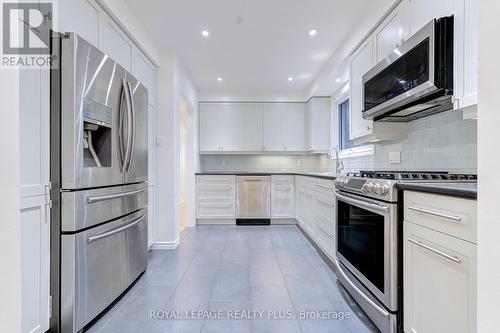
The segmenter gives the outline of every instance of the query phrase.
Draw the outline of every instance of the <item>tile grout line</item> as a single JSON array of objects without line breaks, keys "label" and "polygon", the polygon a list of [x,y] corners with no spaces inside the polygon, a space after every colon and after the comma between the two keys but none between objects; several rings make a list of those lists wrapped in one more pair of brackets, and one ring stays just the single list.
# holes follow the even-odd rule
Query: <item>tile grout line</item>
[{"label": "tile grout line", "polygon": [[[288,297],[289,297],[292,304],[293,309],[296,317],[297,314],[297,310],[295,304],[295,303],[292,298],[290,293],[286,279],[282,269],[280,261],[277,255],[276,250],[272,241],[271,240],[271,244],[279,266],[280,267],[280,271],[285,284],[285,287],[287,291]],[[298,326],[300,332],[303,333],[302,328],[298,319],[299,318],[295,318],[295,320]]]}]

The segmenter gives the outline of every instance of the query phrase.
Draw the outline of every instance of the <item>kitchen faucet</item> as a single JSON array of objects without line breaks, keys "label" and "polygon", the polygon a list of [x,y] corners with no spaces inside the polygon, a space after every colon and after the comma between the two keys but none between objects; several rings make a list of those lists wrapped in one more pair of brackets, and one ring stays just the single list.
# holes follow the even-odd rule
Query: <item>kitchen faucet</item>
[{"label": "kitchen faucet", "polygon": [[336,166],[336,176],[341,175],[341,174],[344,169],[344,165],[342,161],[340,161],[337,147],[331,147],[329,155],[330,155],[330,159],[334,159],[332,158],[333,156],[332,152],[333,150],[335,154]]}]

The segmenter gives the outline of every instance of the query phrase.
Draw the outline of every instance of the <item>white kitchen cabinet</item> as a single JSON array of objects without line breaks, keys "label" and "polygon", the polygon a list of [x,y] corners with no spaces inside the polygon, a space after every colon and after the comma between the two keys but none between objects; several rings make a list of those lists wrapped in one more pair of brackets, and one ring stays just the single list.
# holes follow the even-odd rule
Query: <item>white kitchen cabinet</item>
[{"label": "white kitchen cabinet", "polygon": [[221,151],[221,139],[222,121],[221,117],[222,109],[222,104],[216,103],[201,103],[199,111],[199,148],[201,152],[216,152]]},{"label": "white kitchen cabinet", "polygon": [[156,116],[154,107],[152,105],[148,105],[148,178],[149,184],[155,185],[156,175],[156,146],[155,142],[156,132]]},{"label": "white kitchen cabinet", "polygon": [[404,226],[404,326],[405,332],[432,333],[437,332],[476,333],[476,245],[466,241],[405,221]]},{"label": "white kitchen cabinet", "polygon": [[102,10],[94,0],[65,0],[58,2],[59,9],[59,13],[58,17],[60,21],[59,23],[61,32],[75,32],[90,43],[97,47],[101,44],[99,44],[100,26],[99,28],[100,17]]},{"label": "white kitchen cabinet", "polygon": [[21,199],[20,225],[21,237],[21,332],[45,332],[49,329],[50,307],[50,209],[48,203],[48,196],[38,196]]},{"label": "white kitchen cabinet", "polygon": [[430,0],[404,0],[403,5],[405,6],[406,18],[405,41],[433,19],[436,18],[453,15],[454,11],[454,0],[442,0],[438,1]]},{"label": "white kitchen cabinet", "polygon": [[132,57],[134,46],[132,42],[111,18],[106,14],[101,14],[101,35],[99,48],[111,58],[116,61],[128,71],[132,73]]},{"label": "white kitchen cabinet", "polygon": [[156,190],[155,186],[149,186],[148,189],[148,248],[151,248],[154,243],[155,237],[156,215]]},{"label": "white kitchen cabinet", "polygon": [[285,106],[284,120],[285,138],[285,151],[294,151],[301,152],[305,150],[305,127],[306,107],[305,103],[287,103]]},{"label": "white kitchen cabinet", "polygon": [[261,151],[263,147],[263,134],[262,105],[257,103],[245,103],[243,106],[244,127],[243,132],[244,138],[243,151]]},{"label": "white kitchen cabinet", "polygon": [[44,195],[49,193],[49,180],[50,140],[49,136],[50,130],[49,74],[47,70],[41,69],[27,69],[20,72],[20,169],[21,197],[36,196]]},{"label": "white kitchen cabinet", "polygon": [[466,108],[473,109],[476,118],[477,116],[477,88],[478,48],[478,0],[455,0],[455,5],[454,22],[455,26],[454,33],[454,41],[455,45],[454,52],[454,87],[455,109],[462,109]]},{"label": "white kitchen cabinet", "polygon": [[196,216],[198,224],[207,223],[235,223],[235,176],[219,175],[198,175],[196,178]]},{"label": "white kitchen cabinet", "polygon": [[244,142],[244,120],[243,105],[235,103],[226,103],[222,105],[222,130],[221,134],[222,142],[222,151],[239,151],[243,150]]},{"label": "white kitchen cabinet", "polygon": [[268,104],[263,104],[263,142],[265,151],[284,151],[285,146],[284,141],[284,104],[280,103],[272,103]]},{"label": "white kitchen cabinet", "polygon": [[307,104],[306,113],[306,137],[307,151],[312,152],[328,152],[330,148],[330,98],[326,97],[312,97]]},{"label": "white kitchen cabinet", "polygon": [[305,228],[306,206],[306,196],[305,191],[306,191],[304,187],[296,184],[296,217],[297,221],[302,228]]},{"label": "white kitchen cabinet", "polygon": [[404,38],[404,14],[403,5],[402,3],[397,6],[375,30],[373,34],[374,44],[375,63],[378,63],[394,50],[402,45]]},{"label": "white kitchen cabinet", "polygon": [[136,48],[134,48],[133,55],[133,65],[132,72],[135,77],[148,89],[148,103],[151,105],[155,105],[156,95],[156,69],[153,63],[145,56],[143,52]]},{"label": "white kitchen cabinet", "polygon": [[271,175],[271,216],[273,219],[286,218],[295,218],[295,199],[294,176],[282,175]]},{"label": "white kitchen cabinet", "polygon": [[364,119],[362,115],[363,105],[362,106],[363,96],[362,97],[363,87],[362,76],[374,66],[373,39],[371,35],[367,40],[363,42],[360,46],[352,55],[350,61],[350,107],[349,111],[350,117],[350,139],[353,140],[373,134],[373,121]]}]

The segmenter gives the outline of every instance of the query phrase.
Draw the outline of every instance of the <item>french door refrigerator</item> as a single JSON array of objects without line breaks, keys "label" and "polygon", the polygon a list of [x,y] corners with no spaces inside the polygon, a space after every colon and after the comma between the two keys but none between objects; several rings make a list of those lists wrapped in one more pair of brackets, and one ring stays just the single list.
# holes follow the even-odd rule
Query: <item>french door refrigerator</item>
[{"label": "french door refrigerator", "polygon": [[85,328],[105,309],[109,306],[145,271],[147,264],[147,210],[148,134],[147,89],[135,78],[111,58],[74,33],[55,35],[51,42],[54,61],[51,72],[51,197],[53,205],[52,216],[51,265],[51,289],[53,312],[51,327],[54,332],[78,332]]}]

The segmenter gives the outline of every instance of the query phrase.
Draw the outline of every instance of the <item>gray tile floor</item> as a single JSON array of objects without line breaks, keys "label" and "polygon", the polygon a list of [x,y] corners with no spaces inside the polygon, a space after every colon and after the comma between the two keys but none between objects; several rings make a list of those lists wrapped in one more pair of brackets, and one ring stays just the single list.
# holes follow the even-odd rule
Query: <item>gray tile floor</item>
[{"label": "gray tile floor", "polygon": [[[229,226],[206,226],[186,229],[181,236],[181,244],[176,250],[151,252],[147,271],[133,288],[91,328],[89,332],[232,332],[267,332],[271,333],[312,332],[360,333],[377,331],[360,310],[345,294],[337,284],[335,275],[321,258],[314,248],[296,227],[290,226],[245,227]],[[307,319],[299,317],[301,311],[325,311],[331,314],[350,315],[348,319]],[[248,310],[263,311],[262,318],[227,318],[232,314],[236,316],[235,310]],[[218,318],[196,318],[187,311],[199,311],[203,315],[220,313]],[[155,309],[158,316],[174,313],[177,319],[154,319],[151,314]],[[295,314],[293,318],[288,317],[289,312]],[[185,318],[187,312],[191,318]]]}]

